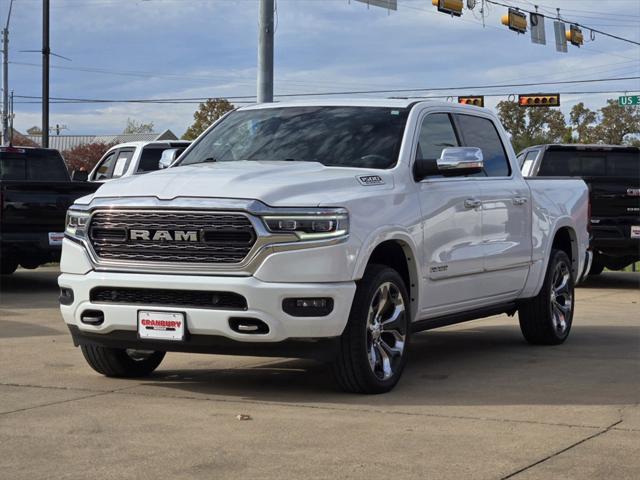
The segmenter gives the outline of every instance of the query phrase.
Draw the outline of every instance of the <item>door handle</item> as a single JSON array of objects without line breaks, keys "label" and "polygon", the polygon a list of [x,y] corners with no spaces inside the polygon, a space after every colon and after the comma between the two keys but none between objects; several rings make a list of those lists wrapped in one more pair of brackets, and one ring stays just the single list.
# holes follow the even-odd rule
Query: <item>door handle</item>
[{"label": "door handle", "polygon": [[527,203],[528,199],[525,197],[514,197],[513,200],[513,204],[517,206],[523,205]]},{"label": "door handle", "polygon": [[472,209],[477,208],[481,206],[481,201],[477,199],[466,199],[464,202],[464,207],[468,209]]}]

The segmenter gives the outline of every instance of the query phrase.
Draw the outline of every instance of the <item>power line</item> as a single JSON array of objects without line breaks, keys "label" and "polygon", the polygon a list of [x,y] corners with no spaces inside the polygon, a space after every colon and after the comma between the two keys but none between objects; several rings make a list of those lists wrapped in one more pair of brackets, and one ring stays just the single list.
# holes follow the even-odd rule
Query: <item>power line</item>
[{"label": "power line", "polygon": [[[183,105],[198,104],[205,99],[197,100],[163,100],[161,101],[150,99],[148,100],[137,100],[134,102],[139,104],[176,105]],[[629,93],[636,92],[636,90],[589,90],[587,91],[565,91],[557,92],[563,95],[591,95],[621,93]],[[60,104],[77,104],[98,103],[108,103],[102,101],[95,101],[87,99],[83,100],[52,100],[51,103]],[[453,97],[452,95],[444,94],[439,95],[400,97],[391,97],[389,98],[408,99],[444,99]],[[515,94],[512,92],[493,92],[484,94],[485,97],[508,97]],[[40,104],[40,100],[28,100],[15,102],[17,104]],[[247,100],[242,100],[238,101],[234,100],[234,103],[250,104],[255,102]],[[114,100],[107,102],[110,103],[125,103],[125,100]],[[25,98],[40,98],[38,97],[22,97]]]},{"label": "power line", "polygon": [[[578,84],[635,80],[639,80],[640,76],[630,76],[626,77],[574,80],[520,83],[447,87],[412,88],[377,90],[343,91],[293,93],[274,95],[281,98],[320,96],[345,95],[386,94],[421,92],[450,91],[466,90],[470,91],[475,90],[502,88],[529,87],[547,85],[555,85]],[[200,102],[216,97],[211,96],[207,97],[164,98],[148,99],[89,99],[62,97],[51,97],[51,100],[62,102],[75,103],[166,103]],[[232,101],[249,100],[256,99],[252,94],[242,96],[225,96],[221,97]],[[15,95],[16,98],[29,99],[41,99],[37,96]]]}]

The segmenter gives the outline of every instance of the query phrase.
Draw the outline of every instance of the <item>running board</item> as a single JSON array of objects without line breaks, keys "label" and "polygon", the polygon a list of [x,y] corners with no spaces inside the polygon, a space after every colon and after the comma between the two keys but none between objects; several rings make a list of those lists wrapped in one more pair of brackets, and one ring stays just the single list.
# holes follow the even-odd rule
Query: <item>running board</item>
[{"label": "running board", "polygon": [[502,304],[494,305],[487,307],[478,308],[471,311],[462,312],[435,317],[416,321],[412,325],[412,332],[418,332],[442,327],[464,322],[505,313],[511,316],[517,311],[517,306],[515,302],[510,302]]}]

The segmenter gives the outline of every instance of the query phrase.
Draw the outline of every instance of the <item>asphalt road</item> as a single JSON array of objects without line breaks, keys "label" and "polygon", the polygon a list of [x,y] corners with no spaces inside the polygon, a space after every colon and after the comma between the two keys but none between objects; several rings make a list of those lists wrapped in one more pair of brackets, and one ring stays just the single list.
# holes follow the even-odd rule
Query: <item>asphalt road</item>
[{"label": "asphalt road", "polygon": [[[177,354],[169,354],[153,376],[143,381],[104,378],[93,372],[73,345],[58,312],[55,269],[18,272],[2,279],[0,296],[0,478],[4,479],[162,479],[166,478],[241,479],[379,478],[460,479],[640,479],[640,273],[604,273],[577,290],[576,315],[570,339],[560,347],[531,347],[523,342],[516,319],[500,316],[416,335],[405,377],[392,393],[376,396],[347,395],[337,391],[325,366],[308,361]],[[241,414],[250,416],[251,420],[237,420]]]}]

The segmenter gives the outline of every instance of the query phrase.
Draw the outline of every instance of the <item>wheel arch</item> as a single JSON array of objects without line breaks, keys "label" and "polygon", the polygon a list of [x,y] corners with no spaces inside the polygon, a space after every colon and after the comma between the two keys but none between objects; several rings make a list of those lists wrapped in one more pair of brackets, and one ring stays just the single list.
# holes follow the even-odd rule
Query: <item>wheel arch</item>
[{"label": "wheel arch", "polygon": [[[579,263],[578,242],[576,233],[572,226],[565,225],[559,227],[555,232],[551,246],[551,250],[556,249],[564,251],[569,257],[572,267],[572,276],[576,282],[580,274]],[[547,257],[546,262],[548,264],[551,251]]]},{"label": "wheel arch", "polygon": [[405,237],[397,236],[383,239],[372,245],[362,257],[358,265],[355,278],[359,279],[363,277],[366,267],[370,264],[380,264],[385,265],[397,271],[403,279],[409,296],[410,304],[410,318],[413,320],[418,310],[420,289],[419,284],[420,279],[418,263],[415,253],[416,251],[411,241]]},{"label": "wheel arch", "polygon": [[548,242],[544,250],[543,256],[538,258],[538,260],[533,262],[526,285],[524,289],[522,298],[531,298],[537,295],[542,287],[550,259],[552,250],[557,249],[563,250],[570,258],[571,262],[572,276],[576,282],[580,275],[580,268],[579,247],[578,238],[574,226],[569,218],[562,218],[557,221],[552,229],[548,230],[554,234],[544,235],[544,240]]}]

